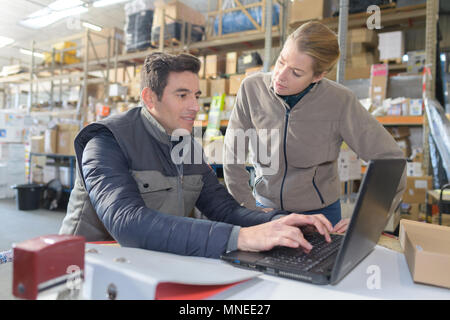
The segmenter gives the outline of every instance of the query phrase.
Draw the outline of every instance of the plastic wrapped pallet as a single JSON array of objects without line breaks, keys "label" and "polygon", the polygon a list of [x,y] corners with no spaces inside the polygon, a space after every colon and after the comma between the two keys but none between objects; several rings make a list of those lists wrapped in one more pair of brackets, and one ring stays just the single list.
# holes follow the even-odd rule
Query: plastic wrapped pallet
[{"label": "plastic wrapped pallet", "polygon": [[151,31],[153,23],[154,9],[153,1],[149,0],[136,0],[126,4],[124,8],[126,16],[125,32],[126,34],[125,39],[126,51],[130,52],[142,50],[149,48],[151,45]]},{"label": "plastic wrapped pallet", "polygon": [[[223,14],[222,19],[222,34],[226,34],[245,31],[251,30],[255,30],[255,27],[249,18],[245,14],[242,10],[234,11]],[[264,18],[262,15],[262,9],[261,5],[256,7],[248,8],[247,10],[249,14],[255,21],[258,25],[262,25],[262,22]],[[273,26],[277,26],[279,23],[279,19],[280,9],[278,5],[273,5],[272,24]],[[222,6],[223,10],[236,7],[235,1],[231,0],[225,0]],[[216,35],[218,35],[219,23],[219,17],[216,17],[214,21],[214,31]],[[248,5],[253,3],[262,2],[259,0],[245,0],[240,2],[243,6]]]},{"label": "plastic wrapped pallet", "polygon": [[[204,32],[205,18],[202,13],[186,5],[180,1],[169,1],[167,2],[155,2],[156,9],[155,7],[154,21],[151,34],[152,41],[152,45],[156,46],[158,45],[162,26],[164,23],[164,40],[172,40],[174,39],[180,41],[182,38],[183,27],[185,31],[184,36],[186,41],[195,42],[202,40]],[[162,15],[164,11],[164,18]],[[191,30],[189,35],[189,29]]]}]

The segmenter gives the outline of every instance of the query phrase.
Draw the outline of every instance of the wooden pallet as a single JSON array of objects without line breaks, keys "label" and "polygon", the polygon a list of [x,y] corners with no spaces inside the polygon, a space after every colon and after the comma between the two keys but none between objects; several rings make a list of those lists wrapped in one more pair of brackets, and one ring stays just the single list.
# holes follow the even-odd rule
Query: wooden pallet
[{"label": "wooden pallet", "polygon": [[[182,44],[180,40],[175,38],[170,38],[172,39],[168,39],[164,40],[164,47],[181,46],[181,44]],[[159,41],[153,41],[155,42],[151,42],[151,44],[154,48],[158,48],[159,46]]]},{"label": "wooden pallet", "polygon": [[386,59],[380,60],[382,63],[387,64],[402,64],[402,58],[400,57],[401,58],[396,58]]}]

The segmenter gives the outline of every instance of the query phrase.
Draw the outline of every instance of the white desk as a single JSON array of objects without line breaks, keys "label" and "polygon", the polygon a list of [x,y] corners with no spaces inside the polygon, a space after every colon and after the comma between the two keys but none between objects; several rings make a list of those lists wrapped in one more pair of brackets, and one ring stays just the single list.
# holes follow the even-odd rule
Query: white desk
[{"label": "white desk", "polygon": [[[273,300],[280,299],[310,300],[317,299],[403,299],[407,300],[416,299],[450,299],[450,289],[414,283],[413,281],[404,255],[377,245],[375,250],[367,257],[341,281],[336,285],[320,286],[282,278],[266,275],[250,280],[246,283],[241,284],[215,296],[216,299],[269,299]],[[366,272],[370,266],[378,266],[380,273],[380,289],[373,288],[373,273]],[[368,279],[373,289],[369,289],[367,284]]]},{"label": "white desk", "polygon": [[[173,282],[184,281],[201,284],[227,283],[227,279],[237,281],[244,278],[250,279],[212,297],[212,299],[233,299],[237,300],[260,299],[293,299],[297,300],[318,299],[450,299],[450,289],[414,283],[411,276],[404,254],[377,245],[373,251],[355,268],[336,285],[321,286],[264,274],[235,267],[221,260],[195,257],[188,257],[139,249],[93,246],[102,251],[101,255],[95,259],[102,258],[91,265],[104,280],[91,282],[102,289],[107,283],[114,281],[123,288],[122,292],[131,292],[130,287],[134,290],[138,287],[148,297],[150,286],[154,285],[153,280],[149,279],[149,269],[162,281]],[[119,255],[126,257],[130,260],[129,267],[114,265],[108,262]],[[90,277],[86,268],[86,281]],[[103,293],[93,296],[106,297]],[[379,288],[377,288],[377,282],[373,279],[379,279]],[[377,274],[373,274],[373,270],[378,270]],[[85,264],[88,266],[89,258]],[[136,283],[137,278],[142,279]]]},{"label": "white desk", "polygon": [[[251,271],[257,277],[235,286],[212,297],[212,299],[259,300],[273,300],[282,299],[291,300],[336,299],[450,299],[450,293],[449,289],[413,283],[406,260],[403,254],[377,245],[375,250],[354,269],[336,286],[329,285],[325,286],[314,285],[298,281],[266,275]],[[239,274],[240,271],[248,272],[242,269],[234,267],[220,260],[194,257],[185,257],[173,255],[168,255],[167,259],[171,259],[180,263],[170,263],[170,270],[177,270],[177,277],[182,276],[186,265],[198,264],[197,273],[206,274],[207,279],[216,279],[217,270],[227,270],[232,272],[236,278],[245,274]],[[107,255],[109,250],[113,256],[124,256],[129,259],[132,265],[137,260],[146,266],[147,273],[151,266],[147,261],[157,261],[151,263],[156,265],[163,260],[159,258],[165,254],[144,250],[104,246],[96,248],[101,248],[102,254]],[[367,273],[368,267],[373,265],[378,266],[380,273],[380,289],[369,289],[367,283],[374,275]],[[145,273],[134,270],[127,270],[126,277],[136,279],[141,288],[149,289],[142,282],[147,281]],[[12,279],[12,263],[0,266],[0,273],[6,277]],[[106,283],[114,282],[118,284],[118,277],[113,274],[108,274],[100,269],[99,273],[105,277]],[[13,299],[10,285],[3,289],[3,299]],[[102,267],[108,270],[113,270],[108,266],[113,264],[112,259],[108,259],[108,263]],[[127,269],[126,263],[121,265],[119,270]],[[106,297],[102,288],[102,297]],[[87,273],[85,280],[90,279]],[[139,260],[133,257],[139,255]]]}]

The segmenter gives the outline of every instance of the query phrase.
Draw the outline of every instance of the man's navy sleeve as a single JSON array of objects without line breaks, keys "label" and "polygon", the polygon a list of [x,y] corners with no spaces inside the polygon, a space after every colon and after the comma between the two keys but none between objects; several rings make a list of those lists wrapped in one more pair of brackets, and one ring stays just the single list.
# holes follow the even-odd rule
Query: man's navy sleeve
[{"label": "man's navy sleeve", "polygon": [[226,189],[223,185],[219,183],[217,177],[212,169],[203,174],[204,185],[200,196],[196,203],[197,208],[206,216],[212,220],[221,221],[235,225],[246,227],[252,226],[268,222],[284,215],[289,214],[289,212],[278,210],[274,210],[270,212],[257,211],[246,208],[240,205]]},{"label": "man's navy sleeve", "polygon": [[[88,193],[96,212],[110,234],[123,246],[134,247],[167,252],[184,255],[190,255],[217,258],[226,251],[227,245],[233,226],[229,223],[173,216],[147,208],[140,194],[125,157],[114,137],[109,131],[104,130],[87,143],[82,156],[82,171]],[[214,214],[215,220],[233,222],[225,217],[227,210],[224,210],[223,215]]]}]

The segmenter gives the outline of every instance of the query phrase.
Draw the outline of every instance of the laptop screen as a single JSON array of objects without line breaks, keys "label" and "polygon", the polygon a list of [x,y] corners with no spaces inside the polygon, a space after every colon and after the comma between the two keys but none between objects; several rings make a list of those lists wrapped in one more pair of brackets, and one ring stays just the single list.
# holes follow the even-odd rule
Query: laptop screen
[{"label": "laptop screen", "polygon": [[354,209],[353,214],[340,251],[336,259],[331,278],[331,283],[336,283],[341,279],[372,251],[385,227],[388,221],[390,210],[406,165],[406,159],[381,159],[379,160],[370,160],[368,168],[361,185],[359,194]]}]

